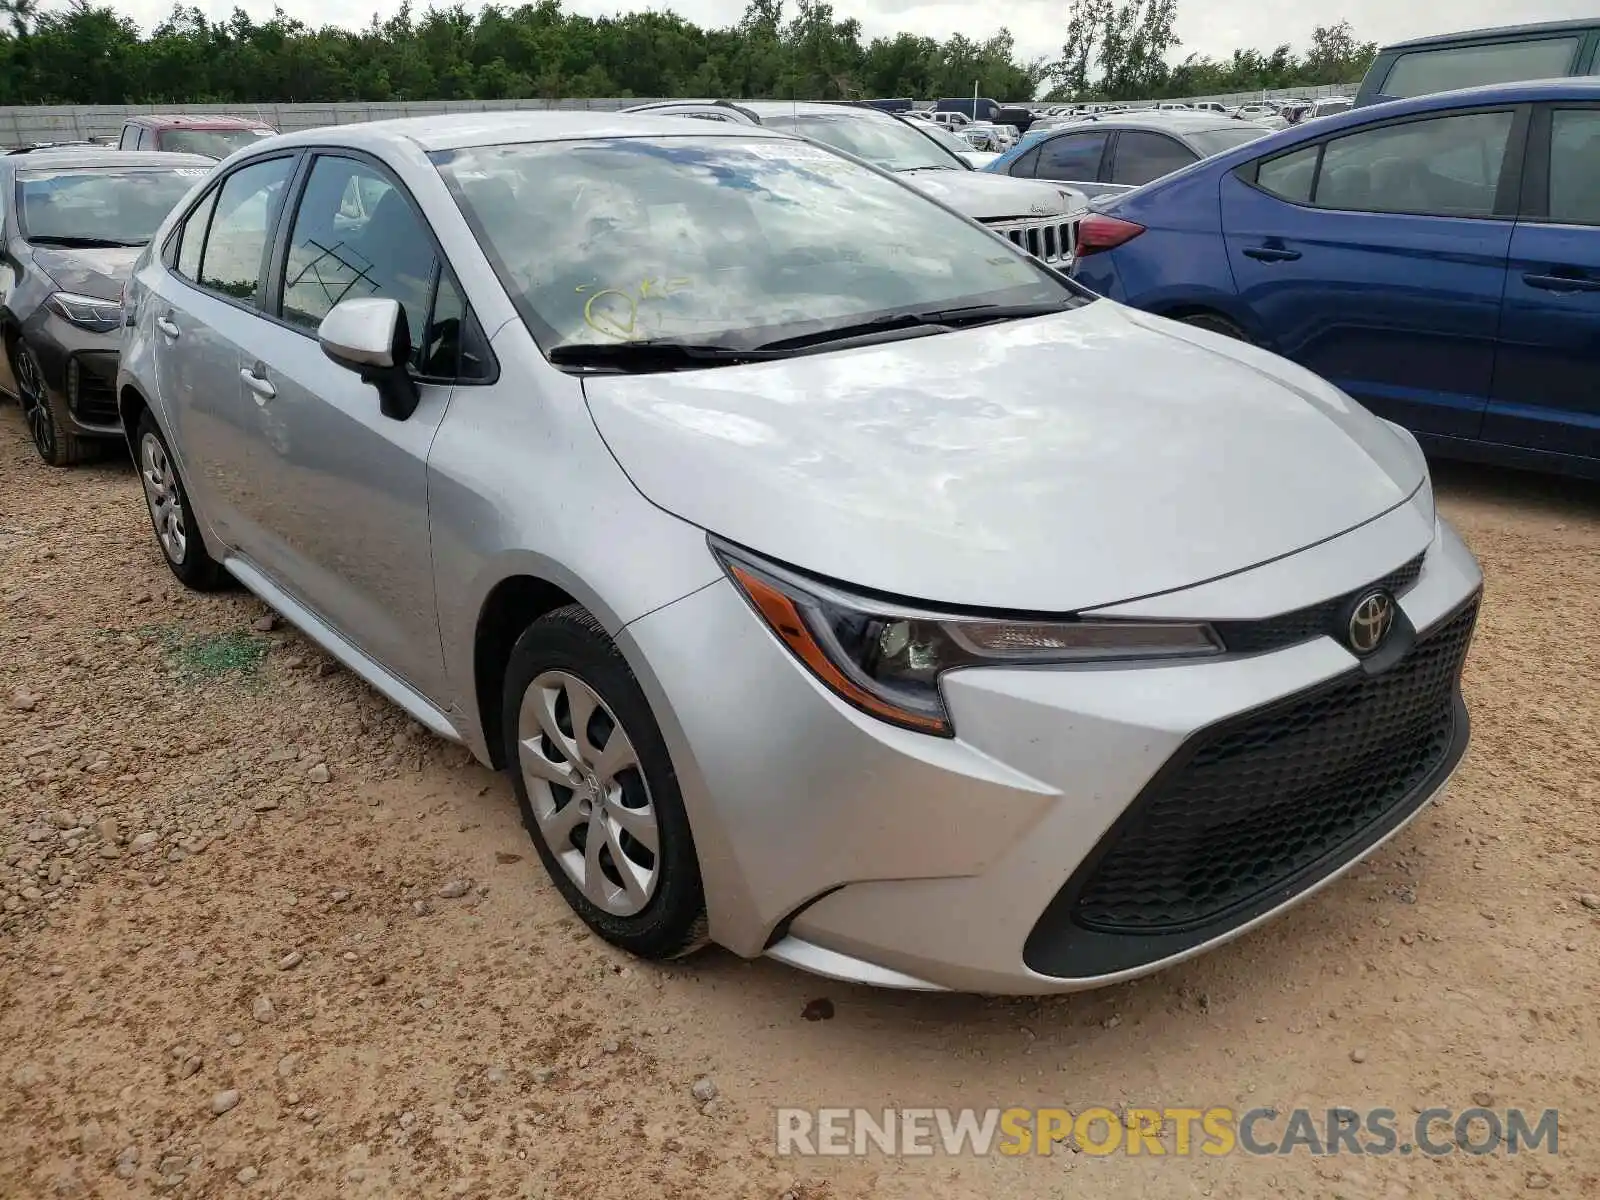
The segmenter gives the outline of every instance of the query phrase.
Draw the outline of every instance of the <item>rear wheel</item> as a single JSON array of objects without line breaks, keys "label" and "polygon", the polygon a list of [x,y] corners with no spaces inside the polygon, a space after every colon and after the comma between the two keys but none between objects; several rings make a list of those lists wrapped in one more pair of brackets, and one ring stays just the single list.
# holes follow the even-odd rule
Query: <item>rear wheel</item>
[{"label": "rear wheel", "polygon": [[43,370],[36,354],[20,337],[13,337],[8,349],[19,398],[31,439],[40,458],[49,465],[60,467],[73,465],[91,457],[97,448],[97,439],[81,437],[72,431],[69,415],[61,401],[52,395],[45,383]]},{"label": "rear wheel", "polygon": [[1196,312],[1177,317],[1181,322],[1247,343],[1251,340],[1238,325],[1220,314],[1212,312]]},{"label": "rear wheel", "polygon": [[682,957],[706,941],[706,913],[698,861],[675,773],[658,725],[629,666],[599,623],[584,608],[573,604],[535,621],[514,644],[507,670],[503,710],[506,759],[526,827],[550,877],[569,904],[601,938],[649,960]]},{"label": "rear wheel", "polygon": [[152,414],[146,409],[141,415],[136,430],[136,461],[158,543],[172,573],[188,588],[199,591],[214,591],[227,587],[231,580],[224,568],[211,557],[203,542],[189,498],[165,440]]}]

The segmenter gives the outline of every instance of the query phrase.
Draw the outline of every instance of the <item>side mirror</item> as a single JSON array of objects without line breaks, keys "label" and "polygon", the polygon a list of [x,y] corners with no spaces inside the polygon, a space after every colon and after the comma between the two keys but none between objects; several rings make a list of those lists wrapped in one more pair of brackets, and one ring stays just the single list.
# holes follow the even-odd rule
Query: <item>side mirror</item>
[{"label": "side mirror", "polygon": [[337,303],[318,326],[318,337],[322,350],[333,362],[357,373],[362,380],[378,388],[381,414],[394,420],[406,420],[420,403],[420,392],[407,367],[411,352],[409,326],[399,303],[391,298],[350,298]]}]

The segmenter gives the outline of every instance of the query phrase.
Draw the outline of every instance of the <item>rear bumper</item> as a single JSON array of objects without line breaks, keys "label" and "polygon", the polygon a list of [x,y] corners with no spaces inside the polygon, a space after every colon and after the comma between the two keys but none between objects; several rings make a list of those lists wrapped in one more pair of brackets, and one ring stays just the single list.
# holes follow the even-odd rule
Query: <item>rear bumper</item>
[{"label": "rear bumper", "polygon": [[[1360,664],[1333,638],[1319,636],[1278,651],[1167,665],[953,672],[943,686],[958,736],[951,741],[890,728],[839,703],[793,663],[729,585],[719,583],[634,623],[624,635],[673,752],[697,840],[715,940],[742,954],[766,953],[818,973],[879,985],[1001,993],[1043,993],[1096,987],[1159,969],[1238,936],[1327,884],[1403,826],[1438,792],[1466,747],[1467,727],[1452,669],[1444,695],[1452,717],[1441,749],[1404,788],[1287,874],[1211,919],[1135,932],[1094,930],[1083,920],[1082,886],[1172,767],[1218,731],[1349,680]],[[1400,598],[1401,609],[1424,638],[1469,602],[1482,584],[1477,565],[1458,537],[1440,524],[1416,583]],[[1356,536],[1370,563],[1343,586],[1360,587],[1418,552],[1416,514],[1401,514]],[[1340,562],[1360,556],[1337,539],[1307,557]],[[1220,618],[1214,590],[1196,589],[1207,610],[1190,614]],[[1263,570],[1263,579],[1284,580],[1290,559]],[[1176,616],[1186,604],[1181,593],[1162,600]]]}]

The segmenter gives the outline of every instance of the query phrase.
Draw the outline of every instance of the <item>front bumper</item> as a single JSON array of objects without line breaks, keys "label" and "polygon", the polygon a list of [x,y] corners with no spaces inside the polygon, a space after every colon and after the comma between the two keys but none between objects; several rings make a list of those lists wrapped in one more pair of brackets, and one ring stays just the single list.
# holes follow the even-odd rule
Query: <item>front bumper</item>
[{"label": "front bumper", "polygon": [[[1081,891],[1095,868],[1143,817],[1143,803],[1171,766],[1247,714],[1300,701],[1362,673],[1358,661],[1329,636],[1275,651],[1172,664],[1089,668],[983,669],[950,673],[942,683],[958,737],[939,739],[889,727],[841,704],[794,663],[728,584],[720,582],[628,626],[623,639],[665,731],[694,827],[715,940],[746,956],[764,952],[819,973],[875,984],[1000,993],[1041,993],[1097,987],[1153,971],[1236,937],[1338,876],[1407,822],[1436,794],[1466,747],[1466,720],[1458,700],[1459,661],[1443,683],[1454,707],[1441,749],[1407,780],[1405,793],[1377,807],[1349,806],[1349,824],[1270,887],[1201,920],[1161,915],[1155,926],[1107,931],[1103,908],[1085,922]],[[1399,600],[1422,645],[1482,587],[1477,563],[1453,532],[1408,506],[1323,546],[1262,569],[1251,603],[1340,569],[1348,588],[1377,579],[1432,541],[1418,578]],[[1193,589],[1207,607],[1187,615],[1222,619],[1216,587]],[[1248,594],[1249,572],[1228,581],[1234,594]],[[1177,617],[1189,592],[1160,600]],[[1351,561],[1371,564],[1365,573],[1343,574]],[[1323,597],[1315,592],[1267,613]],[[1255,814],[1270,829],[1272,812]]]},{"label": "front bumper", "polygon": [[118,332],[104,333],[82,329],[42,306],[25,325],[22,334],[39,359],[47,389],[64,400],[73,432],[83,435],[122,438],[122,432],[115,388],[120,341]]}]

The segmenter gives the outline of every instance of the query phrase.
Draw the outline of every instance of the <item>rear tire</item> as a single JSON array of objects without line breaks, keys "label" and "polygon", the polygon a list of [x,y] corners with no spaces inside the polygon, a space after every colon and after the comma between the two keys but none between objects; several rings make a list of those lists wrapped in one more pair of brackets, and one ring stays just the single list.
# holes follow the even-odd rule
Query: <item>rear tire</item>
[{"label": "rear tire", "polygon": [[1183,323],[1247,343],[1252,341],[1238,325],[1220,314],[1212,312],[1195,312],[1175,318]]},{"label": "rear tire", "polygon": [[639,957],[655,960],[683,957],[706,944],[707,920],[699,863],[672,762],[647,700],[625,659],[592,614],[573,604],[546,615],[528,627],[510,652],[503,698],[505,757],[525,826],[552,881],[575,912],[603,939]]},{"label": "rear tire", "polygon": [[223,590],[231,585],[231,578],[223,567],[211,557],[199,532],[200,526],[166,441],[153,416],[147,408],[141,415],[135,431],[134,454],[157,542],[172,573],[188,589],[204,592]]},{"label": "rear tire", "polygon": [[97,456],[100,450],[100,439],[84,437],[72,431],[70,415],[63,400],[53,394],[45,382],[43,369],[35,353],[20,336],[13,336],[7,348],[20,403],[33,445],[41,460],[54,467],[68,467]]}]

